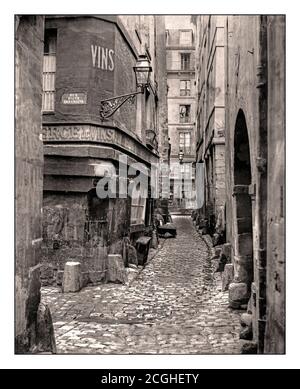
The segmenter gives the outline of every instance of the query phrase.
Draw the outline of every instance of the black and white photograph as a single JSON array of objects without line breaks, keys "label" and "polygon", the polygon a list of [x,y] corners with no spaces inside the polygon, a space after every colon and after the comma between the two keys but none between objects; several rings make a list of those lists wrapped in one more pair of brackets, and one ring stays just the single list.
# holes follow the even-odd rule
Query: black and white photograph
[{"label": "black and white photograph", "polygon": [[285,66],[286,17],[279,14],[57,14],[14,14],[15,49],[15,354],[53,354],[114,355],[143,354],[192,355],[285,354],[286,325],[285,228]]}]

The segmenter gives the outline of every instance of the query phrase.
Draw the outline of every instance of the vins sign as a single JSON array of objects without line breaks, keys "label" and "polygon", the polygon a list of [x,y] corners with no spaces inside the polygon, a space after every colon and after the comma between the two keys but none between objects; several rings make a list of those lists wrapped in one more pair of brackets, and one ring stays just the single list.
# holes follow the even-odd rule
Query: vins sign
[{"label": "vins sign", "polygon": [[92,63],[94,68],[96,67],[103,70],[113,71],[114,69],[114,50],[99,46],[93,45],[91,45],[91,47]]}]

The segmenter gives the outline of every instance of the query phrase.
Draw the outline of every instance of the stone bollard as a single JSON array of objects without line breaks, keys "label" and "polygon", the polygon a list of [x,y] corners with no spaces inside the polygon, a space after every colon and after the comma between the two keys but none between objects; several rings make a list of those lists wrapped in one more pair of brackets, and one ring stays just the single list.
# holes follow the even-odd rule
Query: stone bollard
[{"label": "stone bollard", "polygon": [[231,244],[229,243],[224,243],[222,247],[222,254],[224,254],[229,262],[231,259]]},{"label": "stone bollard", "polygon": [[38,308],[37,314],[36,333],[36,338],[37,346],[35,352],[45,352],[56,353],[56,347],[54,331],[53,326],[52,319],[49,307],[41,302]]},{"label": "stone bollard", "polygon": [[224,272],[222,274],[222,291],[227,291],[229,287],[229,286],[232,282],[234,277],[234,271],[233,264],[226,264],[224,268]]},{"label": "stone bollard", "polygon": [[243,283],[236,283],[234,282],[229,285],[229,306],[234,309],[240,309],[241,305],[247,303],[249,298],[249,294],[247,286],[247,284]]},{"label": "stone bollard", "polygon": [[121,283],[125,284],[127,279],[127,276],[122,256],[118,254],[109,254],[107,260],[107,264],[106,281],[109,282]]},{"label": "stone bollard", "polygon": [[240,318],[241,325],[244,327],[246,326],[248,327],[252,327],[252,315],[247,313],[243,313]]},{"label": "stone bollard", "polygon": [[80,262],[67,262],[65,265],[63,279],[63,284],[62,286],[64,294],[66,292],[76,292],[80,290],[82,286],[81,273],[81,266]]},{"label": "stone bollard", "polygon": [[240,339],[248,340],[252,340],[253,336],[252,323],[252,315],[247,313],[243,313],[240,318],[241,327],[240,332]]},{"label": "stone bollard", "polygon": [[151,248],[157,249],[158,245],[158,239],[156,230],[153,230],[152,233]]}]

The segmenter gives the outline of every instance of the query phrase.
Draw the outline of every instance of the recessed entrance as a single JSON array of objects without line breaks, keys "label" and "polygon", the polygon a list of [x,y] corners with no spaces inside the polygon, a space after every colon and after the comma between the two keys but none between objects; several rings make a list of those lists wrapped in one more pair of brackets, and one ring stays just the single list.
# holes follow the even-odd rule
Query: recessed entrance
[{"label": "recessed entrance", "polygon": [[249,194],[249,185],[251,185],[251,168],[250,153],[248,133],[245,116],[241,109],[237,116],[235,127],[234,140],[234,173],[233,204],[235,209],[234,216],[235,246],[234,244],[234,283],[243,284],[238,287],[242,292],[240,295],[238,292],[238,300],[246,302],[250,295],[250,287],[253,280],[253,247],[252,224],[252,206],[251,197]]},{"label": "recessed entrance", "polygon": [[87,203],[88,207],[87,212],[85,226],[85,239],[88,241],[95,240],[95,242],[101,242],[102,246],[105,245],[107,238],[107,222],[109,202],[108,198],[104,199],[100,199],[97,195],[96,188],[92,188],[87,194]]}]

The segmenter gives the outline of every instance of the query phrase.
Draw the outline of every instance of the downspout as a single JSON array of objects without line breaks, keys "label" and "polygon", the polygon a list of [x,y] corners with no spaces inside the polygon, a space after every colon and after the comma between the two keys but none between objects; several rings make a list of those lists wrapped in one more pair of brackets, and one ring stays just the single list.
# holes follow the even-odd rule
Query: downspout
[{"label": "downspout", "polygon": [[[202,122],[204,122],[203,131],[203,145],[202,156],[202,160],[204,164],[203,169],[204,167],[204,189],[205,187],[204,194],[204,199],[203,212],[202,214],[206,220],[207,218],[207,202],[208,198],[207,193],[208,180],[206,166],[206,157],[205,159],[206,153],[206,136],[207,116],[207,86],[206,73],[205,71],[204,80],[205,82],[203,103],[203,113],[205,120]],[[206,68],[206,63],[205,65],[205,70]],[[203,49],[202,47],[201,50]]]},{"label": "downspout", "polygon": [[264,338],[266,323],[266,261],[267,257],[266,253],[267,243],[267,162],[268,158],[267,141],[267,129],[268,119],[267,115],[268,107],[268,58],[267,35],[267,25],[268,17],[265,15],[259,16],[258,57],[257,75],[258,103],[258,122],[257,157],[256,161],[257,173],[257,180],[256,197],[258,237],[256,257],[257,269],[257,294],[256,298],[257,306],[258,330],[258,354],[264,353]]},{"label": "downspout", "polygon": [[[231,175],[231,169],[228,169],[226,165],[229,160],[229,166],[231,166],[231,159],[229,147],[231,141],[230,139],[229,116],[229,106],[228,102],[229,84],[229,25],[228,16],[226,16],[225,31],[225,51],[224,55],[225,61],[224,65],[225,67],[225,157],[227,154],[227,160],[225,163],[225,178],[227,174],[227,168]],[[229,201],[227,205],[227,194],[225,200],[225,226],[227,226],[227,221],[229,224],[230,216],[228,216],[228,210],[233,208],[231,206],[229,209]],[[225,227],[226,231],[225,237],[227,243],[232,241],[232,227],[230,227],[230,238],[228,235],[228,229],[229,228]],[[229,189],[231,184],[231,179],[228,183],[228,179],[226,179],[225,186],[225,193],[230,193]]]}]

